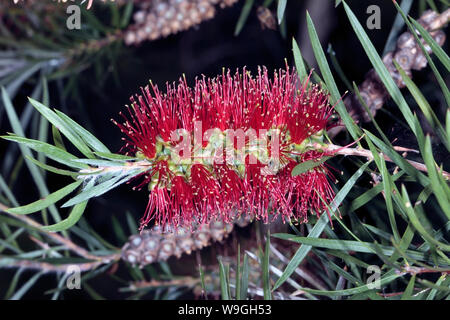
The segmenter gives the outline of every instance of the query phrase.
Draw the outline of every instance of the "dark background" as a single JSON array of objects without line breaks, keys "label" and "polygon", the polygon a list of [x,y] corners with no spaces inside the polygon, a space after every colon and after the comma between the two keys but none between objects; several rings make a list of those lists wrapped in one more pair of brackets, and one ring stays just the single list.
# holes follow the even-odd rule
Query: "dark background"
[{"label": "dark background", "polygon": [[[137,47],[123,48],[118,63],[119,85],[108,75],[111,70],[104,70],[106,82],[98,83],[92,69],[84,71],[80,94],[83,108],[74,108],[75,100],[70,96],[62,103],[52,95],[57,85],[51,84],[50,91],[52,106],[60,109],[90,130],[113,151],[120,151],[122,133],[111,123],[110,118],[118,119],[118,113],[123,110],[131,95],[139,92],[139,87],[147,84],[149,79],[163,88],[166,81],[176,81],[184,72],[190,84],[199,75],[215,76],[220,73],[223,67],[233,69],[245,67],[254,72],[263,65],[271,70],[285,66],[285,58],[292,67],[293,63],[291,41],[292,37],[296,38],[309,65],[315,66],[308,40],[306,25],[306,8],[310,12],[325,50],[331,42],[341,66],[349,80],[360,83],[371,66],[349,23],[342,6],[334,10],[334,1],[326,0],[302,1],[289,0],[286,18],[287,26],[285,39],[278,31],[262,30],[254,8],[239,36],[234,36],[234,29],[244,3],[240,0],[234,7],[219,10],[215,18],[189,30],[156,41],[146,42]],[[138,222],[147,205],[147,191],[131,191],[130,186],[124,185],[99,198],[92,198],[84,215],[96,232],[119,247],[112,230],[111,219],[112,214],[125,224],[125,212],[129,211]],[[366,10],[369,5],[375,4],[381,6],[381,30],[365,30],[381,55],[397,11],[390,0],[367,1],[349,0],[348,3],[364,27],[367,17]],[[37,192],[27,170],[22,171],[13,191],[21,204],[36,200]],[[389,138],[401,138],[407,144],[408,136],[395,126],[391,118],[381,111],[377,116]],[[118,298],[116,286],[101,277],[91,282],[101,293],[111,298]],[[54,277],[47,276],[32,290],[27,294],[27,298],[44,298],[42,291],[56,285]],[[413,73],[416,84],[434,88],[434,77],[427,71]],[[54,190],[66,184],[70,180],[51,174],[47,176],[49,189]],[[8,284],[14,272],[1,270],[0,275],[0,292],[4,284]],[[195,269],[181,271],[181,262],[172,259],[168,260],[180,274],[187,274]],[[1,132],[11,131],[7,118],[3,116]],[[65,297],[82,298],[81,292],[66,292]],[[17,99],[16,107],[20,110],[25,94]],[[2,158],[8,144],[2,141],[0,147]],[[411,16],[418,18],[417,7],[413,5]],[[341,93],[346,90],[336,75]],[[338,142],[345,139],[345,134],[336,138]],[[275,2],[270,8],[276,12]]]}]

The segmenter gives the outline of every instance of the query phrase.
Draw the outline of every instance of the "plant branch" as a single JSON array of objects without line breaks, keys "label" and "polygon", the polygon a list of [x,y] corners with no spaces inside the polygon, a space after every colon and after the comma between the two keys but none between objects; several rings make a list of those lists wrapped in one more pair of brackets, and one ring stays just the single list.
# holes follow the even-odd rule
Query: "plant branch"
[{"label": "plant branch", "polygon": [[[15,268],[36,270],[40,270],[46,273],[50,273],[54,272],[59,273],[66,273],[69,267],[76,265],[82,273],[84,272],[92,270],[107,263],[103,261],[97,261],[84,263],[80,263],[74,264],[75,263],[65,264],[53,264],[45,262],[36,261],[28,260],[22,260],[10,259],[11,263],[6,267]],[[5,266],[0,266],[0,268],[3,267]]]},{"label": "plant branch", "polygon": [[[49,238],[62,245],[69,250],[86,259],[93,260],[93,262],[77,264],[78,267],[83,271],[91,270],[102,264],[106,264],[120,260],[120,253],[104,256],[91,255],[87,250],[79,246],[70,240],[56,233],[49,232],[42,229],[43,226],[34,220],[25,216],[8,213],[6,210],[10,208],[0,202],[0,211],[1,211],[29,225],[38,229]],[[17,267],[43,270],[47,272],[54,272],[65,271],[67,266],[65,265],[53,265],[48,263],[25,260],[13,260],[11,266],[12,267]]]},{"label": "plant branch", "polygon": [[[329,144],[326,149],[326,150],[336,154],[348,156],[359,156],[364,157],[370,160],[374,159],[372,152],[368,150],[360,148],[353,148],[345,147]],[[411,160],[405,159],[411,165],[418,170],[425,172],[428,172],[427,166],[422,163]],[[395,150],[400,151],[414,151],[416,150],[411,150],[400,147],[394,147]],[[386,161],[391,162],[395,162],[387,156],[380,152],[380,154]],[[448,181],[450,178],[450,173],[444,171],[440,171],[445,177]]]}]

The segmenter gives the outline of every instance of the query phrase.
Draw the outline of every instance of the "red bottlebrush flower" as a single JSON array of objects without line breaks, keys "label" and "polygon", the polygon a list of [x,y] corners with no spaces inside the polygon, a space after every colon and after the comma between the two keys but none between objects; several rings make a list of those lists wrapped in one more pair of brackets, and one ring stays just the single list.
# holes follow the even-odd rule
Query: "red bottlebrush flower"
[{"label": "red bottlebrush flower", "polygon": [[333,109],[329,102],[329,96],[317,85],[309,84],[309,78],[300,84],[295,70],[287,68],[274,73],[274,78],[270,79],[266,68],[260,68],[255,78],[246,70],[231,75],[230,71],[211,79],[204,77],[195,81],[195,85],[191,89],[183,77],[178,84],[167,84],[165,93],[161,93],[156,85],[151,84],[140,91],[141,95],[131,98],[131,107],[124,123],[117,125],[128,138],[126,145],[127,153],[144,159],[152,164],[152,169],[142,174],[143,180],[139,187],[147,184],[150,192],[146,213],[141,222],[141,229],[154,219],[156,223],[173,227],[207,223],[213,218],[227,222],[242,214],[247,214],[266,221],[281,214],[284,219],[298,219],[302,222],[307,221],[308,211],[320,215],[335,196],[327,178],[333,178],[325,164],[321,164],[297,176],[292,176],[292,171],[297,164],[310,160],[319,160],[324,156],[332,155],[317,149]]}]

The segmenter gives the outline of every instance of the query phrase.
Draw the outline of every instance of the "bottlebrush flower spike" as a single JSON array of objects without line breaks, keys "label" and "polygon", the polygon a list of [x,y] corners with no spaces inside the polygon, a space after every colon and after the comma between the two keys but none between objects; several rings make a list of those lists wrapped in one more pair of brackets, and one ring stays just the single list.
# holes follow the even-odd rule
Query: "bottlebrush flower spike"
[{"label": "bottlebrush flower spike", "polygon": [[134,155],[150,162],[152,169],[141,175],[142,181],[138,188],[147,185],[150,193],[145,215],[141,221],[141,229],[154,219],[157,224],[174,227],[208,223],[214,218],[228,223],[243,214],[268,222],[269,218],[281,215],[284,220],[297,219],[303,222],[307,221],[308,211],[320,215],[335,196],[328,180],[332,177],[328,166],[320,162],[313,168],[296,176],[292,176],[292,171],[299,163],[333,155],[329,152],[318,149],[333,109],[329,102],[329,96],[317,85],[309,83],[309,76],[303,83],[299,82],[296,72],[288,68],[274,72],[274,78],[270,80],[266,68],[259,68],[255,78],[246,70],[233,74],[225,70],[216,78],[196,78],[194,87],[189,87],[184,77],[177,83],[167,84],[165,93],[160,92],[157,86],[152,83],[141,90],[141,94],[131,98],[131,105],[123,123],[115,122],[127,137],[125,147],[129,155]]}]

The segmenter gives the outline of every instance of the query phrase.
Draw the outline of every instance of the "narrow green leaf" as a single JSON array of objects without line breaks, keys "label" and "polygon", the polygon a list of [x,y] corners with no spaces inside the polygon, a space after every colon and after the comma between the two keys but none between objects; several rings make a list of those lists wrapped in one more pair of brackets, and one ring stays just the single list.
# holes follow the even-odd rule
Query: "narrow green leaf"
[{"label": "narrow green leaf", "polygon": [[126,235],[123,227],[115,216],[112,216],[111,223],[112,221],[112,226],[117,239],[121,245],[128,241],[128,239]]},{"label": "narrow green leaf", "polygon": [[[430,292],[426,299],[427,300],[434,300],[438,291],[438,288],[433,288]],[[436,285],[437,287],[441,286],[442,282],[446,279],[447,275],[448,274],[444,274],[440,276],[436,283]]]},{"label": "narrow green leaf", "polygon": [[57,110],[55,110],[56,114],[72,128],[88,146],[92,148],[95,152],[111,153],[109,149],[100,141],[92,134],[72,119],[63,113]]},{"label": "narrow green leaf", "polygon": [[[297,251],[291,260],[288,264],[280,277],[276,282],[273,288],[274,291],[281,286],[291,275],[300,264],[307,255],[312,248],[312,246],[302,245]],[[330,206],[333,213],[339,206],[346,197],[349,192],[370,163],[371,162],[367,162],[356,171],[353,175],[336,195],[335,198]],[[328,216],[323,213],[312,229],[307,237],[315,238],[319,237],[324,229],[328,222]]]},{"label": "narrow green leaf", "polygon": [[330,156],[325,156],[321,158],[316,160],[311,160],[305,161],[297,165],[292,171],[291,175],[293,176],[297,176],[306,172],[312,169],[321,165],[326,161],[332,157]]},{"label": "narrow green leaf", "polygon": [[240,258],[241,252],[240,248],[240,244],[239,242],[238,246],[236,262],[236,266],[235,283],[235,290],[236,300],[241,300],[241,263]]},{"label": "narrow green leaf", "polygon": [[417,137],[417,129],[414,124],[413,115],[407,103],[383,62],[362,26],[348,5],[343,1],[344,8],[351,24],[359,40],[374,68],[390,95],[399,108],[411,129]]},{"label": "narrow green leaf", "polygon": [[424,239],[432,244],[437,246],[443,250],[450,251],[450,245],[437,241],[434,237],[429,234],[426,229],[419,220],[410,201],[407,191],[404,185],[402,185],[402,194],[404,206],[406,212],[411,222],[414,227],[420,234]]},{"label": "narrow green leaf", "polygon": [[230,300],[229,294],[227,278],[228,278],[226,272],[225,267],[220,258],[219,261],[219,273],[221,292],[222,300]]},{"label": "narrow green leaf", "polygon": [[401,300],[411,300],[414,288],[416,277],[415,273],[411,278],[404,292],[401,297]]},{"label": "narrow green leaf", "polygon": [[[274,234],[273,236],[280,239],[291,241],[314,247],[330,249],[335,250],[352,251],[366,253],[377,254],[379,253],[388,256],[393,255],[396,249],[393,247],[380,245],[376,243],[364,242],[349,240],[328,239],[305,237],[299,237],[289,234]],[[406,250],[404,253],[413,259],[421,261],[428,261],[430,258],[428,254],[414,250]],[[440,263],[445,263],[443,259],[439,259]]]},{"label": "narrow green leaf", "polygon": [[53,125],[52,126],[52,135],[55,146],[63,150],[67,151],[66,146],[65,148],[64,142],[60,133],[58,129]]},{"label": "narrow green leaf", "polygon": [[[348,209],[349,212],[353,212],[358,209],[364,206],[365,205],[377,196],[380,192],[384,190],[384,186],[381,184],[379,184],[368,190],[359,196],[354,200],[353,201]],[[394,182],[404,175],[404,171],[402,171],[392,176],[392,181]]]},{"label": "narrow green leaf", "polygon": [[41,103],[31,98],[29,98],[30,103],[52,124],[60,131],[77,149],[87,157],[90,158],[93,156],[91,151],[87,145],[71,127],[53,111],[49,108],[45,106]]},{"label": "narrow green leaf", "polygon": [[[25,145],[29,148],[37,152],[40,152],[44,154],[49,158],[65,165],[81,169],[87,168],[88,166],[82,163],[74,161],[77,157],[59,148],[54,146],[47,143],[36,140],[26,138],[14,135],[10,135],[8,136],[1,136],[3,139],[16,142]],[[29,156],[31,157],[31,153]]]},{"label": "narrow green leaf", "polygon": [[207,296],[206,286],[205,281],[205,277],[203,269],[201,265],[199,265],[199,272],[201,281],[201,285],[202,289],[204,295]]},{"label": "narrow green leaf", "polygon": [[30,278],[21,288],[16,291],[14,295],[9,299],[11,300],[20,300],[29,290],[37,281],[41,276],[44,272],[45,271],[40,271]]},{"label": "narrow green leaf", "polygon": [[14,275],[13,279],[12,279],[7,292],[6,291],[5,300],[9,300],[13,293],[14,293],[21,275],[24,270],[25,269],[18,269]]},{"label": "narrow green leaf", "polygon": [[265,250],[262,263],[263,288],[264,296],[264,300],[270,300],[272,299],[270,286],[270,273],[269,269],[270,247],[270,230],[268,230],[266,238]]},{"label": "narrow green leaf", "polygon": [[438,174],[433,156],[430,137],[427,134],[425,145],[425,149],[422,155],[428,171],[428,176],[430,177],[432,189],[441,208],[446,215],[449,220],[450,218],[450,212],[449,199],[445,191],[448,189],[447,182],[443,180],[442,174]]},{"label": "narrow green leaf", "polygon": [[277,13],[278,23],[281,24],[283,20],[285,13],[287,2],[287,0],[278,0],[277,11]]},{"label": "narrow green leaf", "polygon": [[43,169],[60,175],[64,175],[74,177],[74,178],[79,176],[91,174],[95,174],[96,173],[100,171],[95,171],[91,173],[85,173],[77,172],[66,170],[61,169],[42,163],[35,159],[27,156],[26,158],[35,164]]},{"label": "narrow green leaf", "polygon": [[[370,291],[371,290],[375,290],[370,286],[373,284],[368,284],[348,289],[339,290],[331,291],[318,290],[306,288],[301,289],[304,291],[313,294],[327,296],[331,297],[346,296],[354,295]],[[380,278],[380,283],[381,287],[384,287],[398,278],[402,275],[395,273],[395,270],[393,270],[388,272]]]},{"label": "narrow green leaf", "polygon": [[307,14],[307,26],[309,35],[314,53],[321,72],[327,87],[330,92],[333,103],[337,105],[335,107],[343,121],[347,129],[353,138],[353,139],[357,140],[362,134],[361,130],[357,127],[354,121],[348,113],[345,106],[342,101],[342,96],[339,91],[335,82],[322,47],[313,22],[308,12]]},{"label": "narrow green leaf", "polygon": [[69,207],[87,200],[94,197],[97,197],[105,193],[123,183],[129,180],[134,175],[119,175],[108,180],[90,188],[87,188],[76,196],[71,199],[62,205],[62,207]]},{"label": "narrow green leaf", "polygon": [[240,295],[241,299],[247,299],[248,292],[249,272],[249,267],[248,256],[245,252],[244,256],[243,265],[242,276],[241,293]]},{"label": "narrow green leaf", "polygon": [[408,89],[414,98],[424,115],[429,124],[437,129],[437,133],[443,143],[446,147],[449,152],[450,150],[450,143],[449,138],[446,133],[440,121],[435,114],[427,100],[415,83],[407,76],[405,72],[396,61],[393,61]]},{"label": "narrow green leaf", "polygon": [[238,36],[243,28],[247,20],[253,6],[254,2],[254,0],[246,0],[240,15],[237,22],[234,33],[234,36]]},{"label": "narrow green leaf", "polygon": [[133,8],[134,6],[133,2],[128,2],[125,7],[124,12],[121,19],[120,28],[123,29],[128,25],[133,12]]},{"label": "narrow green leaf", "polygon": [[[48,132],[49,122],[43,117],[41,117],[40,120],[39,129],[38,140],[44,142],[48,141]],[[45,77],[42,77],[42,82],[43,92],[42,97],[44,104],[48,104],[49,102],[49,98],[48,85],[47,81]],[[45,163],[45,155],[41,154],[38,155],[38,160],[43,163]]]},{"label": "narrow green leaf", "polygon": [[129,161],[138,159],[136,157],[132,157],[119,154],[109,153],[111,152],[95,152],[95,155],[97,155],[103,158],[110,160],[118,160]]},{"label": "narrow green leaf", "polygon": [[375,145],[397,165],[409,175],[415,179],[417,179],[425,188],[430,182],[429,178],[415,168],[400,155],[393,149],[391,145],[387,145],[382,141],[367,130],[364,130],[365,133]]},{"label": "narrow green leaf", "polygon": [[295,64],[296,68],[299,78],[303,81],[308,77],[308,75],[305,64],[302,57],[300,49],[295,39],[296,38],[292,38],[292,47]]},{"label": "narrow green leaf", "polygon": [[412,23],[417,29],[421,35],[424,40],[425,38],[425,40],[431,48],[433,52],[450,73],[450,59],[446,52],[436,42],[431,36],[427,30],[415,20],[410,17],[410,19]]},{"label": "narrow green leaf", "polygon": [[1,175],[0,176],[0,190],[2,190],[10,202],[15,206],[19,206],[19,205],[14,195],[5,181]]},{"label": "narrow green leaf", "polygon": [[391,176],[387,170],[386,164],[384,158],[380,157],[381,166],[380,170],[382,174],[384,193],[385,200],[388,213],[389,220],[394,237],[395,241],[400,241],[400,237],[395,218],[394,210],[391,196],[393,189],[393,183],[391,179]]},{"label": "narrow green leaf", "polygon": [[45,198],[24,206],[13,208],[6,210],[7,212],[15,214],[20,214],[20,215],[33,213],[44,209],[55,203],[74,191],[77,187],[81,185],[82,181],[81,180],[73,183],[49,195]]},{"label": "narrow green leaf", "polygon": [[[388,37],[385,47],[383,51],[383,56],[389,52],[394,51],[396,47],[396,43],[398,36],[404,25],[404,22],[400,14],[401,13],[397,13],[395,20]],[[402,10],[408,13],[411,8],[413,1],[414,0],[402,0],[401,5]]]},{"label": "narrow green leaf", "polygon": [[450,91],[447,84],[443,78],[440,74],[435,64],[430,55],[427,51],[413,26],[401,9],[395,1],[393,3],[397,10],[400,14],[407,25],[410,31],[416,40],[416,42],[419,46],[422,52],[425,56],[429,65],[433,72],[440,86],[446,100],[448,106],[450,106]]},{"label": "narrow green leaf", "polygon": [[349,91],[352,91],[353,89],[351,84],[341,66],[337,58],[336,57],[336,53],[333,48],[331,44],[329,44],[327,52],[328,53],[335,71],[337,72],[339,76],[342,81],[346,86]]},{"label": "narrow green leaf", "polygon": [[87,205],[88,201],[85,201],[74,206],[74,207],[71,212],[67,218],[55,224],[48,226],[46,226],[42,227],[43,230],[51,232],[58,232],[63,231],[68,229],[77,223],[83,214]]},{"label": "narrow green leaf", "polygon": [[[25,136],[24,132],[11,101],[6,90],[2,87],[1,89],[2,93],[2,100],[4,104],[7,114],[14,132],[16,134],[23,137]],[[41,197],[46,197],[49,193],[49,191],[42,175],[38,168],[32,163],[26,161],[27,166],[39,191]],[[52,205],[49,209],[51,214],[55,221],[61,221],[60,215],[56,207]],[[32,157],[31,150],[27,147],[23,145],[18,145],[24,157]]]}]

